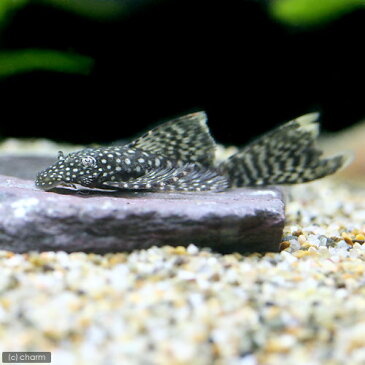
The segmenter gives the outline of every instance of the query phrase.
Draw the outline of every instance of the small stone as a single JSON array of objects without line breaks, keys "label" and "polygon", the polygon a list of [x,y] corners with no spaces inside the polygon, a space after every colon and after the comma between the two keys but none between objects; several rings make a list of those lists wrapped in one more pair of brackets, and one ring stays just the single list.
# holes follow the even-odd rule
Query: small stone
[{"label": "small stone", "polygon": [[268,351],[277,352],[282,352],[287,353],[290,349],[290,348],[294,346],[296,341],[294,337],[290,335],[283,335],[278,338],[273,338],[268,341],[267,345],[267,349]]},{"label": "small stone", "polygon": [[185,255],[186,253],[186,248],[182,246],[177,246],[175,250],[175,253],[179,255]]},{"label": "small stone", "polygon": [[300,258],[310,255],[308,252],[308,251],[303,250],[299,250],[293,253],[293,254],[296,258]]},{"label": "small stone", "polygon": [[279,250],[282,251],[290,247],[290,242],[288,241],[284,241],[280,243],[280,247]]},{"label": "small stone", "polygon": [[299,250],[301,247],[299,241],[296,239],[292,239],[288,242],[290,242],[290,250],[293,251]]},{"label": "small stone", "polygon": [[352,240],[352,239],[348,233],[344,232],[341,235],[346,242],[348,244],[352,246],[354,244]]},{"label": "small stone", "polygon": [[365,236],[362,234],[357,234],[355,238],[357,241],[364,241],[365,240]]},{"label": "small stone", "polygon": [[303,230],[297,230],[293,232],[293,234],[292,232],[293,236],[297,236],[298,237],[303,234],[302,231]]},{"label": "small stone", "polygon": [[341,240],[337,243],[336,247],[342,249],[348,249],[349,247],[349,246],[345,240]]},{"label": "small stone", "polygon": [[188,248],[187,246],[187,252],[191,255],[196,255],[199,251],[198,247],[192,244],[189,244]]},{"label": "small stone", "polygon": [[306,236],[302,234],[298,236],[298,240],[301,245],[302,245],[307,242]]},{"label": "small stone", "polygon": [[281,255],[287,262],[291,264],[297,261],[297,257],[296,257],[290,253],[285,251],[283,251],[282,250]]}]

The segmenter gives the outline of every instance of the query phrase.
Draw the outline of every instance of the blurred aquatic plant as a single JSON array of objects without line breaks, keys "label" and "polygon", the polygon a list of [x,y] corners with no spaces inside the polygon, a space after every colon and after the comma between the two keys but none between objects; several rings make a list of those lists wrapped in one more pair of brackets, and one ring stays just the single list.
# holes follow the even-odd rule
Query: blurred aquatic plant
[{"label": "blurred aquatic plant", "polygon": [[100,19],[107,19],[117,17],[123,11],[122,2],[113,0],[102,1],[98,0],[74,0],[70,1],[60,0],[38,0],[38,3],[49,5],[60,8],[64,10],[73,12],[83,16]]},{"label": "blurred aquatic plant", "polygon": [[269,9],[272,15],[282,23],[292,26],[315,26],[323,24],[336,19],[347,13],[349,13],[358,8],[365,6],[365,0],[271,0],[269,4]]},{"label": "blurred aquatic plant", "polygon": [[60,8],[64,10],[73,12],[83,16],[100,20],[111,20],[120,16],[124,16],[129,14],[133,11],[138,9],[150,3],[156,3],[160,0],[67,0],[34,0],[32,1]]},{"label": "blurred aquatic plant", "polygon": [[25,5],[28,1],[29,0],[1,0],[0,3],[0,32],[3,27],[7,25],[7,24],[14,12]]},{"label": "blurred aquatic plant", "polygon": [[94,62],[92,58],[75,54],[67,53],[55,50],[39,49],[23,49],[25,50],[5,51],[0,52],[0,78],[8,77],[15,74],[27,72],[35,70],[43,70],[69,73],[88,74],[91,70]]},{"label": "blurred aquatic plant", "polygon": [[[47,49],[25,49],[21,50],[6,50],[0,51],[0,78],[8,77],[20,73],[29,72],[35,70],[43,70],[70,73],[84,74],[86,75],[91,72],[94,62],[92,58],[74,53],[70,53]],[[162,0],[0,0],[0,37],[1,35],[1,30],[8,25],[16,11],[24,7],[29,4],[40,4],[59,8],[63,10],[72,12],[81,16],[88,17],[98,21],[112,20],[122,15],[128,15],[133,11],[149,3],[154,3]]]}]

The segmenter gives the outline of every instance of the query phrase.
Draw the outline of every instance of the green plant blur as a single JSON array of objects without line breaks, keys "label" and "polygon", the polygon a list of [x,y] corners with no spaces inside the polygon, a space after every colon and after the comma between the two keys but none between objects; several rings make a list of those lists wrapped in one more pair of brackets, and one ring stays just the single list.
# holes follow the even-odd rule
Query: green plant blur
[{"label": "green plant blur", "polygon": [[325,24],[338,18],[347,13],[349,13],[358,8],[365,6],[365,0],[270,0],[269,10],[272,16],[279,21],[290,26],[296,26],[307,27]]},{"label": "green plant blur", "polygon": [[[68,73],[89,74],[93,68],[94,60],[86,55],[81,55],[74,53],[67,53],[56,50],[46,49],[23,49],[21,50],[0,50],[0,79],[35,70],[44,70]],[[13,16],[16,12],[29,4],[39,4],[58,8],[98,21],[111,21],[122,16],[128,16],[134,11],[143,7],[148,4],[153,4],[163,0],[73,0],[69,1],[63,0],[0,0],[0,42],[2,30],[10,23]],[[325,24],[338,18],[345,14],[365,5],[365,0],[270,0],[268,4],[268,10],[272,17],[278,21],[289,26],[310,27]]]},{"label": "green plant blur", "polygon": [[[35,70],[43,70],[67,73],[74,73],[86,75],[90,73],[94,64],[94,60],[90,57],[73,53],[68,53],[50,49],[22,49],[18,50],[0,50],[0,79],[12,76],[16,74],[28,72]],[[13,16],[18,10],[32,3],[59,8],[63,10],[72,12],[80,16],[87,17],[96,21],[109,21],[119,17],[128,15],[133,11],[143,5],[156,2],[156,0],[74,0],[70,1],[60,0],[0,0],[0,41],[2,30],[10,23]]]},{"label": "green plant blur", "polygon": [[38,49],[23,49],[25,50],[7,51],[0,52],[0,78],[8,77],[20,73],[35,70],[42,70],[62,72],[68,73],[87,74],[91,71],[93,64],[93,60],[89,57],[69,53],[61,52],[56,50]]}]

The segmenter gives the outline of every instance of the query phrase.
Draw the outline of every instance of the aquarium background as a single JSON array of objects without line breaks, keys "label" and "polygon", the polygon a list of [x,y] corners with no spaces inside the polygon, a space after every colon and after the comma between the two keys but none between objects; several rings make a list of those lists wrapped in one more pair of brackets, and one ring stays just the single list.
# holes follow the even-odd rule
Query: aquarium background
[{"label": "aquarium background", "polygon": [[13,137],[34,137],[81,144],[104,143],[130,138],[157,123],[182,114],[200,110],[207,112],[212,133],[218,141],[228,144],[242,144],[283,122],[307,112],[320,111],[323,131],[337,131],[362,120],[365,115],[364,89],[365,77],[364,59],[361,55],[364,44],[365,9],[361,1],[328,0],[327,7],[319,6],[312,0],[247,1],[243,0],[210,1],[198,0],[121,1],[115,0],[76,0],[72,2],[53,0],[3,0],[0,10],[0,138]]}]

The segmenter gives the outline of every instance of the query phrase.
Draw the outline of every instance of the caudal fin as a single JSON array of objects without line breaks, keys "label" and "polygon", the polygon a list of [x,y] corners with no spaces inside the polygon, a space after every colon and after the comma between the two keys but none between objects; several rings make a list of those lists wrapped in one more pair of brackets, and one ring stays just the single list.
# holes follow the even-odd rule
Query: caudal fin
[{"label": "caudal fin", "polygon": [[351,162],[352,156],[348,153],[343,153],[327,158],[322,158],[322,152],[314,145],[319,133],[319,127],[317,121],[319,113],[310,113],[295,119],[269,132],[246,146],[227,160],[220,164],[219,168],[229,179],[231,187],[289,184],[294,184],[307,182],[321,178],[334,173]]}]

